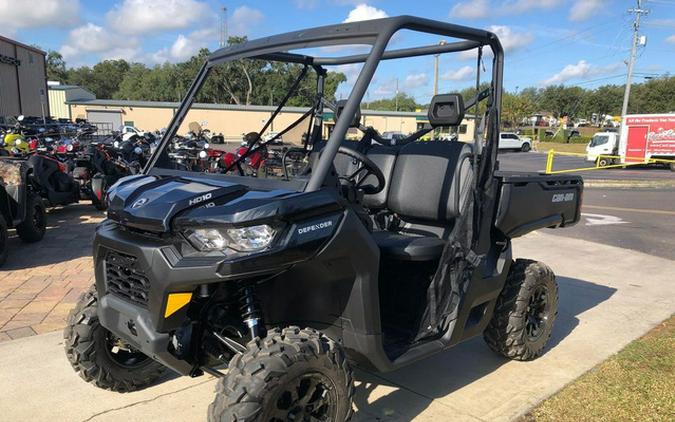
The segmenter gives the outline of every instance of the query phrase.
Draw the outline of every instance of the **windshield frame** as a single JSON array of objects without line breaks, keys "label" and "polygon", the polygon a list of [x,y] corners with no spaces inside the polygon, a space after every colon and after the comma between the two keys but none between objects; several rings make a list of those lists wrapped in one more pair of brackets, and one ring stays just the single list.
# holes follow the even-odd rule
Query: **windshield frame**
[{"label": "windshield frame", "polygon": [[[196,94],[204,83],[211,69],[220,64],[240,59],[253,58],[314,66],[364,63],[341,114],[306,185],[303,191],[315,191],[322,188],[342,141],[345,137],[352,120],[343,116],[355,116],[381,60],[396,59],[479,49],[487,45],[492,51],[492,68],[491,89],[487,115],[489,124],[478,184],[486,185],[494,172],[499,134],[504,54],[501,44],[493,32],[411,16],[396,17],[325,26],[258,39],[226,47],[212,53],[202,66],[171,121],[156,150],[143,170],[143,174],[162,174],[163,169],[155,167],[159,158],[177,132],[194,102]],[[457,42],[396,50],[385,51],[394,34],[403,29],[449,37],[461,40]],[[338,57],[316,57],[288,52],[289,50],[352,44],[371,44],[370,53]]]}]

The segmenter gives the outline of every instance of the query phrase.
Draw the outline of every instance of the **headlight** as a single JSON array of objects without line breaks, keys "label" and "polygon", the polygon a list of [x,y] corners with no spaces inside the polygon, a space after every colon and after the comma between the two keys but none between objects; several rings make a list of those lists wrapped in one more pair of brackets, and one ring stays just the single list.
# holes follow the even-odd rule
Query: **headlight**
[{"label": "headlight", "polygon": [[186,233],[189,240],[198,250],[205,251],[222,250],[226,248],[241,252],[252,252],[262,250],[270,246],[276,234],[276,230],[269,225],[264,224],[247,227],[220,229],[213,228],[197,229],[190,230]]},{"label": "headlight", "polygon": [[119,148],[120,144],[119,141],[114,141],[113,145],[114,147],[115,148]]},{"label": "headlight", "polygon": [[209,147],[209,143],[204,143],[203,147],[204,149],[208,149]]},{"label": "headlight", "polygon": [[22,142],[21,139],[16,139],[15,143],[18,147],[19,144],[20,146]]},{"label": "headlight", "polygon": [[73,151],[73,146],[72,144],[69,144],[66,146],[66,150],[69,152]]},{"label": "headlight", "polygon": [[199,151],[199,158],[203,159],[207,157],[207,152],[202,150],[203,151]]}]

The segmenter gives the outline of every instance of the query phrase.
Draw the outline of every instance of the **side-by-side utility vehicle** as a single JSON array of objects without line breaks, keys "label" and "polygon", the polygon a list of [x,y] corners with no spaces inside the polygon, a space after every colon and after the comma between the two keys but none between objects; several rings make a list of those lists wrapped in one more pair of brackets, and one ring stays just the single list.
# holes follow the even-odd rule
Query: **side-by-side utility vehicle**
[{"label": "side-by-side utility vehicle", "polygon": [[9,250],[8,239],[9,235],[8,230],[14,227],[18,236],[22,241],[30,243],[40,241],[46,232],[47,218],[45,206],[42,199],[28,180],[31,169],[23,159],[11,157],[1,157],[0,162],[0,267],[5,263]]},{"label": "side-by-side utility vehicle", "polygon": [[[210,421],[346,421],[352,416],[353,366],[387,372],[440,352],[481,333],[491,349],[509,358],[528,361],[543,353],[557,314],[557,287],[553,273],[544,263],[512,258],[511,239],[540,228],[569,226],[580,219],[581,177],[499,172],[497,159],[504,55],[499,39],[492,32],[406,16],[314,28],[246,42],[221,49],[209,55],[142,174],[121,179],[108,192],[108,218],[98,226],[94,242],[95,283],[72,311],[65,331],[66,355],[80,376],[100,387],[116,391],[131,391],[155,382],[166,368],[190,377],[207,373],[221,378],[207,416]],[[247,59],[283,63],[294,82],[269,119],[256,130],[254,145],[276,140],[261,138],[305,77],[316,79],[316,95],[304,114],[275,136],[282,137],[303,123],[307,166],[292,176],[243,176],[244,153],[220,172],[190,172],[176,165],[167,150],[205,81],[226,75],[213,70],[224,63]],[[429,125],[393,145],[372,143],[383,137],[361,123],[359,106],[378,66],[389,60],[473,50],[491,75],[487,84],[476,77],[477,93],[473,99],[454,94],[434,95],[428,111]],[[347,100],[333,103],[323,95],[326,72],[331,66],[363,64]],[[477,122],[474,142],[419,140],[438,127],[457,127],[472,108]],[[442,45],[387,49],[388,42],[400,29],[454,40]],[[330,51],[322,47],[369,43],[369,53],[325,57],[312,55]],[[323,117],[331,110],[337,121],[328,139],[323,139]],[[345,141],[348,129],[359,128],[364,141]]]}]

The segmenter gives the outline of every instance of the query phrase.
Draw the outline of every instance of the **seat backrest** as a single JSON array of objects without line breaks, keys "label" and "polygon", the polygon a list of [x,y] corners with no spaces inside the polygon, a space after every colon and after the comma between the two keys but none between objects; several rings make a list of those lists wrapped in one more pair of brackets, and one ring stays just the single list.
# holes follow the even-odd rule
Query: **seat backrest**
[{"label": "seat backrest", "polygon": [[471,163],[472,150],[470,145],[460,142],[431,141],[410,143],[401,148],[396,159],[388,192],[387,207],[406,221],[442,226],[452,222],[460,214],[463,204],[460,198],[471,199],[470,195],[460,193],[470,189],[473,178]]},{"label": "seat backrest", "polygon": [[[366,194],[363,198],[363,205],[372,210],[379,210],[387,207],[388,196],[388,192],[393,171],[396,160],[400,147],[384,146],[374,146],[368,151],[367,156],[377,165],[384,175],[385,185],[383,190],[375,194]],[[370,175],[364,180],[363,185],[377,185],[377,180],[375,176]]]}]

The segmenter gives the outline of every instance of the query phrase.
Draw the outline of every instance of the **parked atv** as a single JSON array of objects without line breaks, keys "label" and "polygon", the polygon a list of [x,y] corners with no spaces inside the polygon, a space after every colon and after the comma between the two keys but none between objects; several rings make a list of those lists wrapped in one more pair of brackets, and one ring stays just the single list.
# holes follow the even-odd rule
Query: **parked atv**
[{"label": "parked atv", "polygon": [[[121,179],[109,191],[108,218],[98,226],[94,241],[95,284],[81,299],[69,317],[65,331],[66,355],[77,373],[100,388],[128,392],[154,383],[167,368],[186,376],[207,373],[221,378],[208,411],[208,421],[345,421],[351,417],[354,392],[352,368],[358,366],[376,371],[390,371],[440,352],[481,333],[492,350],[511,359],[528,360],[543,354],[559,308],[555,276],[545,264],[523,259],[513,260],[511,239],[540,228],[569,226],[580,220],[581,177],[497,172],[504,52],[496,35],[491,32],[407,16],[315,28],[229,46],[211,54],[179,107],[157,149],[142,174]],[[219,175],[194,170],[174,161],[168,149],[206,79],[219,64],[252,58],[287,62],[296,82],[248,146]],[[429,125],[407,138],[403,145],[371,145],[379,137],[364,129],[362,142],[343,142],[350,127],[361,128],[358,109],[380,61],[471,50],[491,60],[489,81],[476,80],[488,87],[469,100],[456,93],[433,96],[428,113]],[[310,72],[317,83],[314,105],[277,135],[282,136],[309,119],[307,167],[291,178],[249,178],[239,165],[270,140],[261,138]],[[338,108],[323,97],[327,66],[365,63],[347,101]],[[439,127],[458,129],[466,112],[486,100],[473,143],[419,140]],[[451,43],[384,51],[394,34],[403,29],[459,40]],[[289,52],[295,49],[322,52],[321,47],[358,43],[373,44],[368,54],[339,57],[315,57]],[[325,107],[332,110],[337,120],[328,141],[321,140]]]},{"label": "parked atv", "polygon": [[120,178],[131,174],[130,165],[119,156],[117,151],[111,147],[104,144],[92,143],[87,148],[86,153],[80,153],[74,161],[74,168],[72,174],[73,178],[80,187],[80,196],[91,200],[95,208],[99,210],[106,210],[106,193],[109,187],[119,180]]},{"label": "parked atv", "polygon": [[39,195],[34,192],[26,181],[26,166],[23,160],[7,158],[1,158],[0,163],[0,267],[5,263],[8,252],[8,229],[15,228],[20,239],[25,242],[35,242],[42,239],[46,231],[47,219],[45,207]]},{"label": "parked atv", "polygon": [[80,198],[80,189],[79,185],[68,172],[67,165],[53,157],[39,153],[29,156],[26,161],[27,171],[27,182],[30,184],[32,191],[40,195],[46,202],[49,206],[66,205],[78,202]]}]

